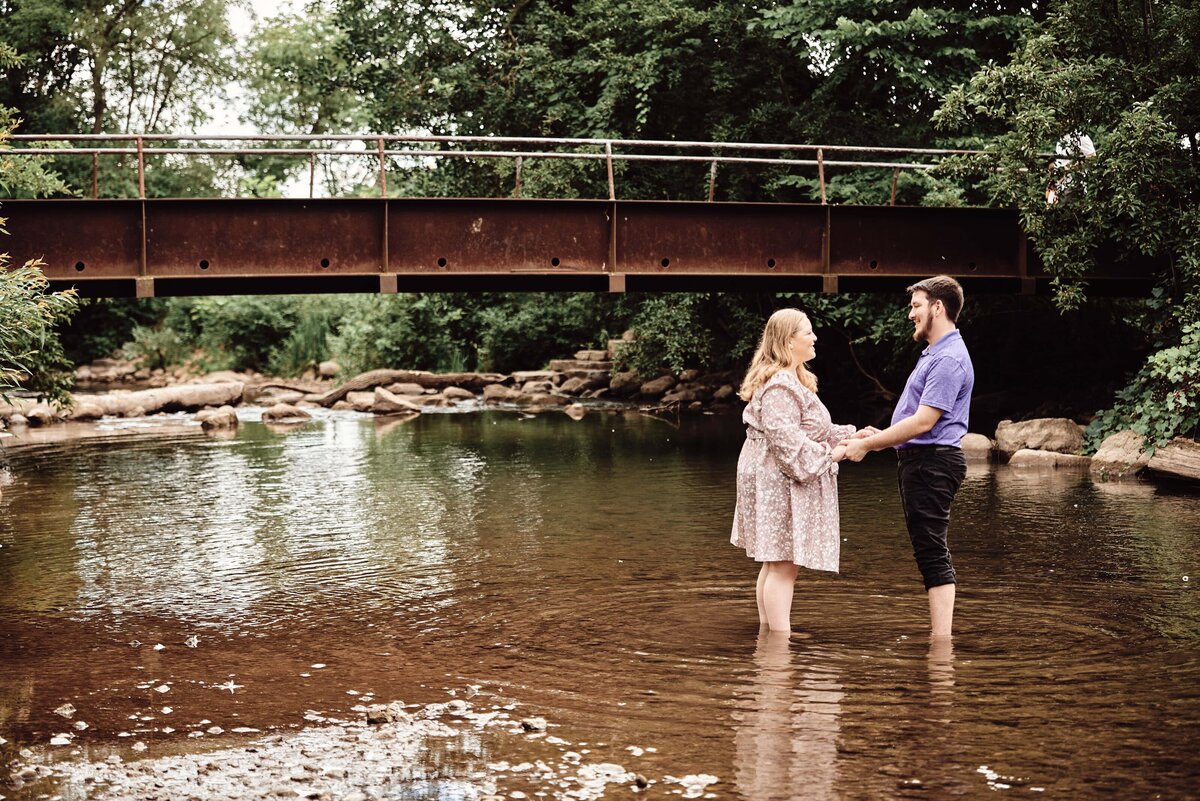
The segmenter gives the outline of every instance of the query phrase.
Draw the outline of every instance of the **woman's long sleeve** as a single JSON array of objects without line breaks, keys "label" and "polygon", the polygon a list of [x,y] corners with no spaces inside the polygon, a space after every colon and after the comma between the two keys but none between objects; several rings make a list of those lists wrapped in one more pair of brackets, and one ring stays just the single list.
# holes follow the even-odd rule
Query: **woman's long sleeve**
[{"label": "woman's long sleeve", "polygon": [[785,385],[767,386],[761,397],[761,411],[760,424],[770,452],[785,475],[797,482],[803,482],[822,474],[837,474],[837,467],[831,457],[831,446],[815,441],[805,434],[801,424],[805,413],[804,406],[796,391]]}]

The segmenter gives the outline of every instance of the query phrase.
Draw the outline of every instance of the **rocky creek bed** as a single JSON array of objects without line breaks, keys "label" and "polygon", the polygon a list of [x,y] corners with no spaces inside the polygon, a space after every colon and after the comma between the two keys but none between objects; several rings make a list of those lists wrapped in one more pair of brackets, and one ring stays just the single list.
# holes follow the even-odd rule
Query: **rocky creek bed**
[{"label": "rocky creek bed", "polygon": [[[10,768],[6,791],[24,799],[188,799],[192,801],[223,801],[227,799],[295,798],[350,801],[373,799],[457,798],[478,800],[544,798],[583,800],[602,798],[610,787],[638,793],[658,785],[668,794],[689,798],[716,798],[710,787],[721,782],[718,776],[699,774],[680,777],[639,773],[638,759],[657,752],[655,747],[630,744],[621,747],[627,765],[601,759],[587,743],[573,743],[552,734],[555,727],[539,717],[522,717],[515,702],[479,694],[477,685],[451,691],[475,700],[453,698],[444,703],[358,705],[356,720],[337,720],[309,711],[305,716],[309,728],[247,739],[253,730],[241,733],[242,742],[216,749],[154,755],[141,740],[128,747],[136,758],[126,758],[115,752],[103,757],[96,749],[22,748]],[[69,747],[73,735],[57,735],[56,745]],[[615,744],[601,743],[592,745],[613,754]]]}]

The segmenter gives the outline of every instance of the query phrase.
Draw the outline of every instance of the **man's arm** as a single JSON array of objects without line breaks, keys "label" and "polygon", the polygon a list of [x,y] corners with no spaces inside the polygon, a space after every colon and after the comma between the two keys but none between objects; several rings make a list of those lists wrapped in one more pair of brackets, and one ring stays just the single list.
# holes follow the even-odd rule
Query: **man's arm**
[{"label": "man's arm", "polygon": [[906,442],[931,430],[943,414],[943,410],[930,406],[920,405],[914,414],[875,434],[864,438],[847,440],[842,443],[846,447],[845,458],[857,462],[862,460],[867,452],[880,450]]}]

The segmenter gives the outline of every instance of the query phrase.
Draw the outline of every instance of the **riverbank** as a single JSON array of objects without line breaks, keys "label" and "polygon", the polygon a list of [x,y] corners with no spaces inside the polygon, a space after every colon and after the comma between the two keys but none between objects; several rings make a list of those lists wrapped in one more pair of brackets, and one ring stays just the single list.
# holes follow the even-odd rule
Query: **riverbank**
[{"label": "riverbank", "polygon": [[[206,751],[198,742],[190,751],[152,755],[141,739],[124,748],[71,749],[64,759],[54,748],[22,749],[10,769],[8,791],[25,798],[84,797],[91,799],[226,801],[231,799],[294,798],[349,801],[374,799],[445,797],[491,801],[503,798],[545,797],[591,801],[618,787],[637,792],[658,785],[674,785],[674,794],[687,798],[717,798],[708,788],[721,782],[715,775],[648,775],[638,772],[640,757],[657,752],[655,746],[623,745],[626,765],[599,760],[587,743],[575,744],[552,733],[557,728],[540,717],[522,716],[516,703],[478,693],[478,685],[450,691],[453,698],[444,703],[367,705],[353,707],[360,716],[351,720],[329,718],[311,711],[304,715],[307,728],[245,739],[237,744]],[[69,746],[72,735],[62,734],[56,744]],[[246,738],[256,730],[248,729],[234,734]]]},{"label": "riverbank", "polygon": [[[573,359],[551,360],[546,369],[510,373],[439,373],[379,368],[339,382],[337,364],[327,363],[298,380],[226,371],[197,376],[183,368],[150,371],[130,362],[103,360],[78,368],[76,378],[81,390],[67,409],[25,400],[0,405],[0,440],[9,439],[9,444],[49,444],[106,433],[116,435],[198,424],[211,433],[234,431],[241,422],[254,421],[285,427],[305,423],[324,410],[369,413],[394,424],[427,413],[469,413],[492,408],[528,415],[562,413],[576,420],[593,411],[632,411],[656,415],[738,414],[744,406],[735,392],[739,377],[729,372],[705,373],[693,369],[647,377],[632,371],[615,371],[610,351],[578,351]],[[962,442],[967,458],[999,461],[1023,468],[1088,470],[1100,480],[1124,479],[1146,472],[1191,482],[1200,481],[1200,444],[1181,437],[1155,450],[1133,431],[1122,431],[1106,439],[1094,455],[1084,454],[1084,427],[1064,417],[1001,422],[993,436],[969,433]],[[234,407],[246,407],[255,411],[239,414]]]}]

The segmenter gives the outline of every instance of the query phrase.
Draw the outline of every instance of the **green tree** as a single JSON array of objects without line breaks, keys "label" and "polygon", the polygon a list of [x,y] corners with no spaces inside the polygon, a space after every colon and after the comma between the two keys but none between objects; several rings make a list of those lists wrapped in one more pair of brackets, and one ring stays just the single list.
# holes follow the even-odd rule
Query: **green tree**
[{"label": "green tree", "polygon": [[[0,104],[18,109],[29,133],[149,133],[187,130],[209,119],[215,103],[225,96],[225,86],[236,77],[236,60],[233,56],[234,37],[226,18],[231,0],[8,0],[0,3],[0,39],[27,56],[19,62],[7,64],[0,73]],[[231,181],[228,164],[198,158],[170,161],[158,156],[147,171],[147,193],[153,196],[186,196],[215,183]],[[101,165],[105,196],[137,195],[136,172],[128,158],[107,157]],[[73,187],[91,185],[91,159],[85,156],[58,156],[54,163]]]},{"label": "green tree", "polygon": [[[1100,2],[1096,0],[1065,0],[1025,42],[1008,65],[989,65],[947,96],[935,119],[943,129],[1000,125],[1001,131],[988,145],[988,155],[965,161],[963,170],[977,169],[998,203],[1018,206],[1024,225],[1054,280],[1055,298],[1062,309],[1077,309],[1087,298],[1086,274],[1100,261],[1113,258],[1144,265],[1161,286],[1155,315],[1147,315],[1147,337],[1157,352],[1118,399],[1117,414],[1105,414],[1091,432],[1094,440],[1118,427],[1133,425],[1159,442],[1177,433],[1195,431],[1195,405],[1175,403],[1176,391],[1191,392],[1189,378],[1197,373],[1193,323],[1200,317],[1200,86],[1200,9],[1192,2]],[[1094,140],[1096,155],[1088,157],[1082,143],[1084,134]],[[1058,146],[1064,157],[1048,160],[1041,154]]]}]

